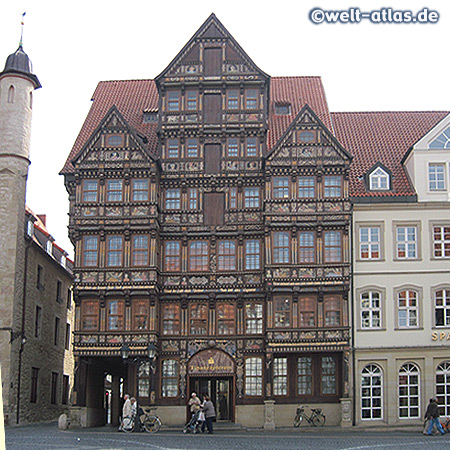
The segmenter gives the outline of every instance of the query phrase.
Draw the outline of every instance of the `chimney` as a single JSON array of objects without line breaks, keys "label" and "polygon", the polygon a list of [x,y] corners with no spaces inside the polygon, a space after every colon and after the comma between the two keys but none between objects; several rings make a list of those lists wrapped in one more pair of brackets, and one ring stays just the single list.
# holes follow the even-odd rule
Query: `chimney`
[{"label": "chimney", "polygon": [[46,215],[44,214],[37,214],[37,216],[41,221],[46,228]]}]

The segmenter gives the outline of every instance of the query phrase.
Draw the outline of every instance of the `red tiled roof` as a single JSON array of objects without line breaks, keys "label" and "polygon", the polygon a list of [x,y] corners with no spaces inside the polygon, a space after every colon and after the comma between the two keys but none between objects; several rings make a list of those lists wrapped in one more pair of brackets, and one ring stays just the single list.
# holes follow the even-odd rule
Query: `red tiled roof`
[{"label": "red tiled roof", "polygon": [[61,173],[72,173],[74,169],[71,162],[94,132],[111,107],[115,105],[124,118],[133,129],[147,137],[150,151],[156,152],[157,146],[157,135],[156,133],[157,123],[143,123],[143,111],[157,109],[158,105],[158,94],[154,80],[129,80],[125,81],[108,81],[100,82],[97,87],[92,98],[93,103],[89,112]]},{"label": "red tiled roof", "polygon": [[[331,119],[322,82],[320,77],[272,77],[270,87],[269,132],[268,130],[267,145],[268,152],[274,146],[303,107],[307,103],[311,108],[330,131],[333,132]],[[291,115],[275,115],[275,104],[286,104],[291,103]]]},{"label": "red tiled roof", "polygon": [[[413,145],[449,113],[447,112],[429,111],[431,112],[353,112],[331,113],[335,135],[338,140],[347,151],[353,155],[353,159],[350,169],[350,195],[354,197],[399,196],[408,196],[415,195],[414,189],[411,185],[401,161],[408,149]],[[388,168],[393,176],[393,190],[389,192],[366,192],[364,177],[368,170],[380,162]]]}]

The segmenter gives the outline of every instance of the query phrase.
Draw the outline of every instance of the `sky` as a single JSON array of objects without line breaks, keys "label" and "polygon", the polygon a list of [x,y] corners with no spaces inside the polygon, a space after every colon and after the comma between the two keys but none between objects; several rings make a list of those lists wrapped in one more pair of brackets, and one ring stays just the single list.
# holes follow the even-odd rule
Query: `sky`
[{"label": "sky", "polygon": [[[0,19],[0,70],[7,57],[17,49],[20,38],[22,13],[26,12],[23,36],[23,46],[43,87],[34,96],[29,176],[27,190],[27,204],[36,214],[47,214],[47,227],[59,246],[73,256],[73,248],[68,238],[68,195],[60,172],[90,108],[92,95],[99,80],[153,79],[166,67],[207,18],[213,12],[257,65],[270,76],[322,76],[330,111],[450,111],[450,92],[448,85],[450,62],[448,47],[450,24],[450,2],[431,0],[351,1],[327,0],[190,0],[155,1],[79,0],[75,2],[63,2],[56,0],[9,0],[2,5]],[[438,23],[376,23],[364,18],[358,23],[312,23],[309,12],[318,8],[324,11],[347,11],[352,7],[359,8],[361,14],[391,7],[393,11],[410,10],[414,14],[426,8],[439,14]],[[374,19],[383,18],[382,13],[376,13]]]}]

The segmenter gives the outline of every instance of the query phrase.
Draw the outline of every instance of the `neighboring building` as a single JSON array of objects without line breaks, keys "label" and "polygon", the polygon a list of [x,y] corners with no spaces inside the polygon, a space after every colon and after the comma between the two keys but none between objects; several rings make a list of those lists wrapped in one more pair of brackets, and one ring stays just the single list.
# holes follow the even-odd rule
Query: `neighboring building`
[{"label": "neighboring building", "polygon": [[[351,158],[330,132],[333,128],[320,77],[268,77],[253,62],[213,14],[156,80],[101,82],[96,89],[90,111],[63,170],[70,201],[70,237],[75,246],[75,281],[76,325],[74,351],[77,358],[76,402],[85,425],[105,423],[105,379],[112,395],[110,416],[117,421],[120,392],[138,393],[141,404],[157,404],[164,423],[183,423],[186,419],[186,403],[191,391],[210,394],[217,405],[218,420],[234,421],[249,426],[291,425],[298,404],[320,405],[327,417],[327,423],[351,425],[349,390],[350,333],[349,318],[351,208],[348,181]],[[145,356],[149,343],[160,349],[155,366]],[[130,364],[124,364],[120,355],[123,348],[131,349]]]},{"label": "neighboring building", "polygon": [[2,253],[0,260],[0,362],[2,369],[2,387],[5,423],[14,424],[55,419],[68,408],[73,375],[73,360],[70,341],[73,313],[70,291],[72,282],[71,263],[64,251],[57,246],[45,227],[45,223],[25,207],[26,180],[28,171],[33,90],[41,87],[38,79],[32,72],[30,60],[20,45],[17,51],[8,57],[4,70],[0,74],[0,246]]},{"label": "neighboring building", "polygon": [[353,278],[354,318],[353,323],[355,424],[366,426],[412,424],[420,425],[430,397],[438,395],[442,415],[450,416],[450,123],[450,116],[443,112],[375,112],[371,113],[331,113],[337,139],[354,157],[350,173],[351,193],[353,205]]}]

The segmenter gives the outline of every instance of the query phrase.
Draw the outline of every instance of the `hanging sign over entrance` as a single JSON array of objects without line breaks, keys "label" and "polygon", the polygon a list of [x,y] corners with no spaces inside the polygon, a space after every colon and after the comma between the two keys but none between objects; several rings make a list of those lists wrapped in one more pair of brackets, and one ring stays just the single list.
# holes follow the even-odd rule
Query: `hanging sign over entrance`
[{"label": "hanging sign over entrance", "polygon": [[191,359],[188,364],[188,369],[189,375],[203,376],[234,375],[234,359],[222,351],[214,349],[209,349],[196,353]]}]

